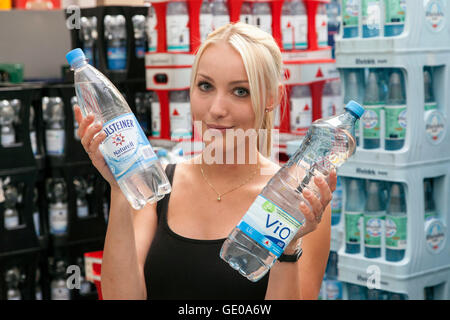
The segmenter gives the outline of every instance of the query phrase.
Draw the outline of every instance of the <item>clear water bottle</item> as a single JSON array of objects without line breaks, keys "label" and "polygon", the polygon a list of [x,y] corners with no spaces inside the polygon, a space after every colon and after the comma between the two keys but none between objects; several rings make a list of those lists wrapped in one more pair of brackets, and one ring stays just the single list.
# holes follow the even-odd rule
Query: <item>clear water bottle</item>
[{"label": "clear water bottle", "polygon": [[358,37],[359,31],[358,33],[359,18],[360,4],[360,0],[342,0],[342,8],[343,38],[353,38]]},{"label": "clear water bottle", "polygon": [[229,11],[227,5],[224,0],[213,0],[212,4],[213,24],[213,30],[214,30],[220,27],[229,23],[230,23]]},{"label": "clear water bottle", "polygon": [[343,300],[343,286],[342,282],[338,280],[338,269],[337,265],[338,259],[338,254],[334,251],[330,251],[326,269],[326,300]]},{"label": "clear water bottle", "polygon": [[15,113],[13,108],[8,100],[0,100],[0,115],[1,137],[1,143],[3,147],[8,147],[12,146],[16,142],[14,125],[13,124],[15,117]]},{"label": "clear water bottle", "polygon": [[50,233],[57,236],[66,234],[68,225],[68,214],[67,191],[65,182],[63,178],[55,178],[53,179],[49,179],[47,183],[47,196],[49,200],[49,221]]},{"label": "clear water bottle", "polygon": [[331,202],[331,226],[339,224],[341,218],[343,205],[342,206],[343,200],[343,187],[341,182],[341,178],[337,175],[337,181],[336,188],[333,194]]},{"label": "clear water bottle", "polygon": [[89,211],[88,202],[86,196],[88,186],[86,180],[82,177],[78,176],[74,178],[73,182],[75,189],[76,196],[77,216],[79,218],[85,218],[89,216]]},{"label": "clear water bottle", "polygon": [[326,5],[323,3],[319,3],[318,8],[317,6],[316,21],[316,30],[318,48],[319,47],[323,48],[328,46],[328,19]]},{"label": "clear water bottle", "polygon": [[[345,87],[344,104],[345,104],[352,100],[357,101],[361,101],[362,99],[361,91],[361,87],[363,87],[363,80],[362,73],[353,69],[349,70],[346,76]],[[359,122],[356,123],[355,131],[356,143],[358,147],[360,144],[360,135]]]},{"label": "clear water bottle", "polygon": [[407,244],[407,221],[406,202],[404,189],[402,183],[392,183],[390,189],[389,196],[389,200],[387,208],[385,226],[386,250],[386,260],[394,262],[402,260],[404,258]]},{"label": "clear water bottle", "polygon": [[365,250],[364,255],[368,258],[377,258],[381,256],[381,252],[383,231],[383,221],[385,218],[386,213],[385,206],[386,201],[382,183],[379,181],[369,180],[367,184],[367,198],[363,217],[364,219],[364,244]]},{"label": "clear water bottle", "polygon": [[80,34],[79,32],[80,39],[83,44],[83,48],[86,56],[90,64],[93,64],[94,58],[94,40],[92,36],[92,30],[93,26],[91,24],[91,20],[88,18],[84,16],[80,18]]},{"label": "clear water bottle", "polygon": [[30,106],[30,117],[29,119],[30,141],[33,154],[36,157],[38,154],[37,134],[36,132],[36,123],[35,110],[33,106]]},{"label": "clear water bottle", "polygon": [[65,123],[64,105],[62,99],[59,97],[43,97],[43,104],[45,127],[46,151],[48,156],[56,157],[60,157],[64,156],[65,146]]},{"label": "clear water bottle", "polygon": [[244,1],[242,4],[241,8],[240,17],[240,22],[241,22],[253,25],[253,19],[251,2]]},{"label": "clear water bottle", "polygon": [[151,94],[151,133],[152,137],[156,137],[157,138],[161,137],[161,108],[158,95],[154,90]]},{"label": "clear water bottle", "polygon": [[401,149],[403,147],[406,134],[407,120],[407,110],[404,85],[403,77],[400,70],[395,69],[391,73],[389,79],[388,92],[388,96],[385,107],[385,149],[393,151]]},{"label": "clear water bottle", "polygon": [[293,19],[291,7],[291,1],[284,1],[282,8],[281,20],[282,38],[282,46],[284,50],[290,50],[294,49],[295,45]]},{"label": "clear water bottle", "polygon": [[369,38],[376,37],[380,35],[381,20],[381,7],[380,0],[362,0],[362,32],[363,38]]},{"label": "clear water bottle", "polygon": [[146,34],[145,29],[146,17],[143,15],[135,15],[132,17],[132,21],[134,33],[135,49],[135,54],[137,58],[143,58],[145,57],[146,47]]},{"label": "clear water bottle", "polygon": [[[80,140],[80,137],[78,136],[78,132],[77,132],[79,127],[78,123],[75,118],[74,114],[73,113],[73,117],[74,133],[74,137],[76,140]],[[73,111],[75,105],[78,105],[78,100],[76,96],[73,96],[70,101],[72,109]]]},{"label": "clear water bottle", "polygon": [[360,252],[361,248],[361,228],[360,230],[361,221],[365,205],[366,196],[365,195],[363,181],[359,179],[347,179],[345,209],[345,253],[355,254]]},{"label": "clear water bottle", "polygon": [[102,123],[106,137],[99,148],[104,158],[122,191],[134,209],[141,209],[149,202],[156,202],[172,190],[164,171],[147,138],[134,115],[131,111],[126,101],[113,84],[100,72],[88,64],[81,49],[74,49],[66,55],[68,61],[74,70],[75,86],[77,96],[83,115],[94,114],[97,120]]},{"label": "clear water bottle", "polygon": [[294,132],[298,134],[305,135],[310,127],[312,123],[312,97],[310,87],[307,85],[300,86],[293,86],[292,89],[290,98],[291,102],[290,107],[290,126],[291,132]]},{"label": "clear water bottle", "polygon": [[19,213],[17,209],[17,204],[19,201],[19,193],[15,185],[9,184],[5,186],[4,195],[5,199],[4,204],[5,209],[4,212],[4,225],[5,229],[12,229],[17,228],[20,224]]},{"label": "clear water bottle", "polygon": [[335,58],[335,39],[339,32],[340,25],[341,21],[340,10],[340,5],[337,0],[333,0],[329,2],[331,3],[326,4],[327,9],[328,23],[328,45],[332,47],[332,58]]},{"label": "clear water bottle", "polygon": [[365,149],[374,149],[380,147],[381,113],[384,107],[384,101],[382,101],[381,92],[379,85],[378,74],[375,70],[370,69],[368,79],[365,91],[364,106],[366,111],[362,119],[363,129],[363,145]]},{"label": "clear water bottle", "polygon": [[308,44],[307,41],[307,34],[308,30],[307,23],[307,15],[306,10],[304,4],[302,0],[292,0],[292,7],[291,7],[293,19],[294,28],[295,48],[300,50],[307,49]]},{"label": "clear water bottle", "polygon": [[175,91],[170,91],[169,95],[170,105],[170,129],[171,139],[176,140],[183,140],[192,138],[192,121],[190,104],[189,99],[189,90],[177,90]]},{"label": "clear water bottle", "polygon": [[406,12],[406,0],[385,0],[385,16],[384,35],[387,37],[400,35],[404,31],[404,27]]},{"label": "clear water bottle", "polygon": [[113,70],[118,71],[126,69],[127,57],[126,43],[127,39],[126,38],[125,17],[122,15],[105,15],[104,20],[105,37],[107,42],[107,66],[109,70]]},{"label": "clear water bottle", "polygon": [[63,260],[59,260],[56,262],[55,275],[50,284],[50,288],[51,300],[71,300],[71,294],[66,282],[66,264]]},{"label": "clear water bottle", "polygon": [[156,28],[157,22],[157,18],[154,6],[150,5],[146,22],[146,27],[148,46],[148,51],[151,52],[156,52],[157,46],[157,32]]},{"label": "clear water bottle", "polygon": [[213,20],[212,5],[210,1],[208,0],[203,0],[200,12],[199,22],[200,34],[200,39],[202,43],[213,30]]},{"label": "clear water bottle", "polygon": [[180,1],[172,2],[172,1],[167,4],[166,18],[167,38],[167,52],[189,52],[190,48],[189,21],[189,17],[187,5],[185,1]]},{"label": "clear water bottle", "polygon": [[19,283],[21,282],[22,278],[20,270],[16,267],[7,270],[5,274],[5,282],[7,289],[7,300],[22,300],[22,295],[19,289]]},{"label": "clear water bottle", "polygon": [[314,122],[296,153],[289,160],[271,179],[252,204],[247,212],[225,241],[219,256],[251,281],[257,281],[266,274],[298,231],[302,236],[302,227],[305,223],[305,219],[299,208],[302,201],[309,203],[303,198],[302,193],[305,188],[309,190],[320,198],[320,192],[314,182],[314,176],[328,178],[330,171],[343,164],[355,152],[354,125],[364,111],[360,105],[353,101],[346,105],[345,112],[335,117],[326,119],[320,119]]},{"label": "clear water bottle", "polygon": [[262,30],[270,34],[272,34],[272,15],[270,5],[268,2],[254,2],[253,5],[252,9],[253,13],[254,24]]}]

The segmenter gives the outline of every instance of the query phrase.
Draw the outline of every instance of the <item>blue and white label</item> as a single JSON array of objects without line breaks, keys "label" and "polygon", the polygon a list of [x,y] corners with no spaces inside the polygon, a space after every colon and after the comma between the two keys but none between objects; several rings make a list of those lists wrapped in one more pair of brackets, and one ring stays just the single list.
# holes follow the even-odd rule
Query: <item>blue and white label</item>
[{"label": "blue and white label", "polygon": [[126,55],[126,48],[125,46],[121,46],[119,47],[108,47],[107,52],[108,69],[113,70],[121,70],[126,69],[127,56]]},{"label": "blue and white label", "polygon": [[133,113],[128,113],[117,117],[107,122],[103,126],[103,130],[107,135],[101,146],[101,150],[106,162],[117,181],[124,177],[128,173],[137,169],[147,163],[155,161],[158,159],[151,146],[146,136],[137,121]]},{"label": "blue and white label", "polygon": [[299,229],[304,223],[297,220],[285,211],[273,203],[262,195],[258,195],[258,196],[248,210],[240,222],[237,227],[248,236],[278,257],[282,254],[286,246],[288,245]]}]

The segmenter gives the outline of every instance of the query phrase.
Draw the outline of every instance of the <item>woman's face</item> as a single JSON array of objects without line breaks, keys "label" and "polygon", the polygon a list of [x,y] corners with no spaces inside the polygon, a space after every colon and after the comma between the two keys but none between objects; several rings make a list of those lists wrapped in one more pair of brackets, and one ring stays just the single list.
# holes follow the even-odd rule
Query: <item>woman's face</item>
[{"label": "woman's face", "polygon": [[[209,46],[204,52],[199,62],[193,90],[190,98],[192,111],[192,116],[198,130],[200,122],[202,127],[201,132],[204,138],[206,130],[210,130],[208,136],[221,136],[225,150],[231,147],[225,143],[226,132],[230,132],[230,128],[235,134],[237,129],[242,129],[245,133],[250,129],[254,129],[255,115],[252,106],[248,79],[242,59],[238,52],[228,44],[224,42],[220,42]],[[209,141],[205,141],[207,145]]]}]

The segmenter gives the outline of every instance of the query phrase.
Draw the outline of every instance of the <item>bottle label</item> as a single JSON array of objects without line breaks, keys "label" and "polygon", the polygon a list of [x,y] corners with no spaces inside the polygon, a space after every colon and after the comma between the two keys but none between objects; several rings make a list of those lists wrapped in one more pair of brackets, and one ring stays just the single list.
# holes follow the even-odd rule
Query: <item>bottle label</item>
[{"label": "bottle label", "polygon": [[108,47],[107,52],[108,65],[108,69],[113,70],[122,70],[126,68],[126,47],[124,46],[121,46],[117,47]]},{"label": "bottle label", "polygon": [[48,129],[45,131],[46,135],[46,140],[47,154],[52,155],[60,155],[64,154],[65,138],[65,133],[63,129]]},{"label": "bottle label", "polygon": [[307,47],[307,16],[304,14],[300,15],[294,15],[293,17],[294,29],[295,45],[295,49],[306,49]]},{"label": "bottle label", "polygon": [[275,255],[278,258],[303,224],[292,216],[262,195],[258,195],[258,196],[250,207],[247,212],[239,223],[237,227],[248,236]]},{"label": "bottle label", "polygon": [[312,123],[312,98],[291,98],[290,118],[291,130],[293,133],[302,134],[306,134],[308,130]]},{"label": "bottle label", "polygon": [[444,8],[443,4],[441,0],[429,0],[428,2],[424,2],[425,6],[425,20],[429,28],[434,32],[438,32],[442,30],[445,24],[445,17]]},{"label": "bottle label", "polygon": [[401,250],[406,249],[407,221],[407,215],[398,216],[394,216],[388,215],[390,216],[386,216],[385,227],[386,244],[386,248],[393,249]]},{"label": "bottle label", "polygon": [[343,26],[346,27],[356,27],[358,26],[359,6],[359,1],[357,0],[342,0],[343,16]]},{"label": "bottle label", "polygon": [[13,134],[1,134],[1,142],[2,146],[6,147],[10,146],[15,143],[15,135]]},{"label": "bottle label", "polygon": [[385,105],[386,131],[386,140],[400,140],[405,138],[406,133],[406,129],[407,121],[406,123],[407,116],[406,112],[407,112],[405,105]]},{"label": "bottle label", "polygon": [[372,212],[364,214],[364,224],[365,228],[364,243],[366,247],[377,248],[381,248],[381,243],[382,229],[385,212],[381,211],[379,212]]},{"label": "bottle label", "polygon": [[189,19],[189,15],[166,15],[167,33],[167,51],[178,51],[189,52],[190,48],[189,27],[188,28]]},{"label": "bottle label", "polygon": [[346,243],[351,244],[360,244],[361,240],[360,225],[360,218],[362,217],[362,213],[360,212],[346,211],[345,214],[345,225]]},{"label": "bottle label", "polygon": [[440,252],[444,248],[445,244],[446,236],[446,229],[444,224],[438,219],[430,219],[426,221],[425,226],[425,237],[427,248],[430,252],[435,254]]},{"label": "bottle label", "polygon": [[439,144],[443,139],[446,133],[446,123],[444,115],[436,109],[435,110],[431,109],[431,110],[425,112],[425,133],[428,140],[430,142],[433,144]]},{"label": "bottle label", "polygon": [[343,286],[341,281],[328,279],[327,281],[326,279],[326,300],[342,300],[343,298]]},{"label": "bottle label", "polygon": [[68,210],[67,205],[64,205],[60,203],[58,204],[59,203],[55,204],[51,204],[49,207],[49,215],[50,233],[56,235],[60,234],[64,234],[67,230],[68,220]]},{"label": "bottle label", "polygon": [[366,110],[362,119],[363,121],[363,132],[364,138],[371,139],[380,139],[380,116],[383,105],[381,104],[378,105],[365,105],[364,107]]},{"label": "bottle label", "polygon": [[80,218],[84,218],[89,216],[89,213],[88,206],[78,206],[77,209],[77,217]]},{"label": "bottle label", "polygon": [[15,212],[11,209],[6,209],[5,212],[5,217],[4,221],[5,229],[11,229],[15,228],[19,226],[19,216],[17,212]]},{"label": "bottle label", "polygon": [[172,140],[189,139],[192,137],[192,122],[190,108],[190,102],[170,102],[170,122],[171,138]]},{"label": "bottle label", "polygon": [[140,168],[145,164],[154,161],[158,159],[153,150],[147,138],[138,123],[133,113],[125,113],[107,122],[103,126],[103,130],[107,135],[101,146],[101,150],[106,162],[115,178],[118,181],[128,173]]},{"label": "bottle label", "polygon": [[151,107],[151,111],[152,131],[152,136],[155,137],[160,137],[161,133],[161,126],[160,107],[160,103],[158,102],[152,102]]},{"label": "bottle label", "polygon": [[391,26],[396,25],[400,25],[404,24],[405,19],[406,5],[406,0],[391,0],[387,1],[385,0],[385,25],[389,25]]},{"label": "bottle label", "polygon": [[293,28],[293,20],[292,16],[281,15],[282,37],[282,41],[283,49],[288,50],[292,50],[294,47],[295,42]]},{"label": "bottle label", "polygon": [[368,0],[362,2],[362,24],[370,30],[375,30],[380,29],[380,21],[381,17],[380,6],[379,0]]}]

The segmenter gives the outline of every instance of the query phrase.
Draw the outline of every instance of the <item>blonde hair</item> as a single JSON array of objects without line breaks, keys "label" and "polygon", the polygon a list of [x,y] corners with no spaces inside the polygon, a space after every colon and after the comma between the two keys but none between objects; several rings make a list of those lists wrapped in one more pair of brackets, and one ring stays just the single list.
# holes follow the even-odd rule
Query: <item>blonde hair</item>
[{"label": "blonde hair", "polygon": [[[199,46],[192,68],[190,93],[194,89],[198,66],[199,61],[203,53],[210,45],[221,41],[225,41],[233,47],[240,55],[244,64],[249,82],[251,100],[255,116],[255,129],[258,130],[258,149],[264,156],[270,156],[271,152],[271,141],[274,118],[274,112],[281,99],[279,90],[279,86],[282,82],[282,58],[280,50],[277,44],[271,35],[254,26],[240,22],[227,24],[210,33],[206,40]],[[275,107],[269,112],[264,111],[269,102]],[[260,150],[259,146],[265,146],[264,150]],[[271,102],[267,100],[271,98]]]}]

